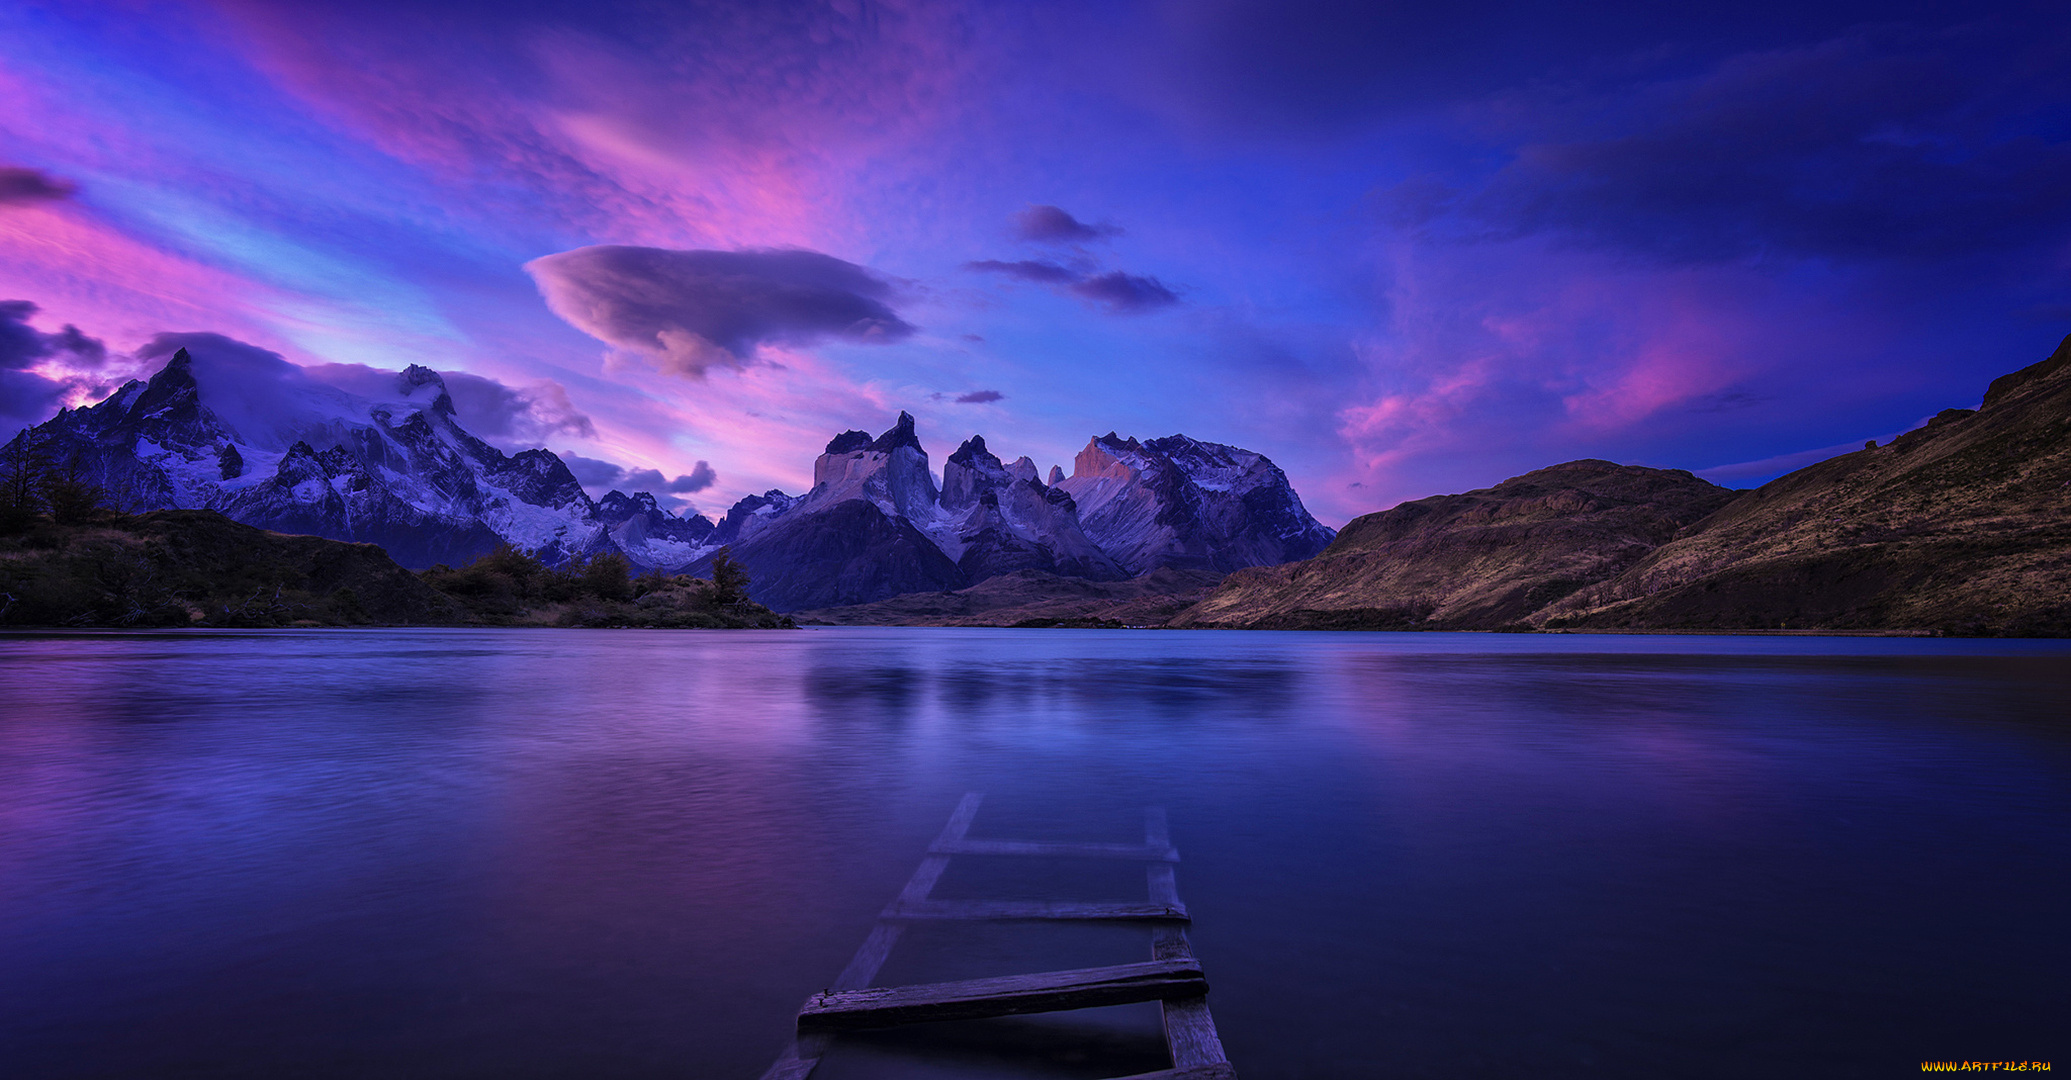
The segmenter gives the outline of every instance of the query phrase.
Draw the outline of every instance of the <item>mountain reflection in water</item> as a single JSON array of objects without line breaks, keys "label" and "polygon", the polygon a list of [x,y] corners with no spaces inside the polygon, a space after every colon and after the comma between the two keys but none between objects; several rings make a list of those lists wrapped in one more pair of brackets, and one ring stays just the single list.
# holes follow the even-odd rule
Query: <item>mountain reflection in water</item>
[{"label": "mountain reflection in water", "polygon": [[[19,1077],[757,1076],[782,1047],[798,1005],[839,971],[965,790],[988,793],[972,835],[1134,842],[1147,805],[1166,806],[1218,1025],[1242,1076],[1885,1076],[1925,1059],[2049,1058],[2071,1008],[2062,899],[2071,880],[2071,643],[2014,641],[1057,631],[820,629],[794,632],[429,631],[0,635],[0,1072]],[[1155,1008],[1130,1007],[846,1038],[816,1076],[1110,1076],[1162,1067]],[[1141,929],[964,925],[911,932],[883,978],[922,981],[1144,959]],[[1142,900],[1134,865],[971,858],[956,860],[936,896]]]}]

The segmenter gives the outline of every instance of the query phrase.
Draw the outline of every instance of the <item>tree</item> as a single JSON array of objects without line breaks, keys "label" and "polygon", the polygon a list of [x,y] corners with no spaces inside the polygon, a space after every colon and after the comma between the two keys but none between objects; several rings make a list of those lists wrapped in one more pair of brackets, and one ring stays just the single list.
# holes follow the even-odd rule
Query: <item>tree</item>
[{"label": "tree", "polygon": [[498,574],[510,579],[517,595],[531,595],[547,575],[547,566],[534,555],[506,541],[500,541],[491,551],[479,557],[473,565],[479,567],[485,572]]},{"label": "tree", "polygon": [[751,579],[745,567],[731,557],[730,547],[722,547],[714,554],[711,569],[715,599],[721,603],[739,603],[747,600],[747,589]]},{"label": "tree", "polygon": [[619,552],[607,551],[594,555],[583,570],[582,583],[584,590],[606,600],[625,600],[632,596],[632,585],[629,560]]},{"label": "tree", "polygon": [[108,495],[103,487],[89,478],[78,459],[74,458],[65,467],[48,469],[39,483],[41,493],[54,519],[61,525],[83,524],[95,518],[102,509]]},{"label": "tree", "polygon": [[51,466],[44,439],[32,429],[25,429],[0,449],[0,533],[15,533],[26,529],[45,508],[42,483]]}]

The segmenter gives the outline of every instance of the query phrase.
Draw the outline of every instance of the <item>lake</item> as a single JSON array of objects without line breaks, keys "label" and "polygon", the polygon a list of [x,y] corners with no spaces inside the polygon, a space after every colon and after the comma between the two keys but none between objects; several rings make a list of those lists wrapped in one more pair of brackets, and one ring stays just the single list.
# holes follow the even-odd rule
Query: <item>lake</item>
[{"label": "lake", "polygon": [[[1879,1077],[1917,1071],[1922,1059],[2045,1060],[2065,1055],[2071,992],[2071,642],[1832,638],[863,629],[756,631],[429,630],[0,634],[0,1072],[11,1077],[757,1077],[784,1046],[799,1004],[838,974],[965,792],[986,793],[972,836],[1141,842],[1145,806],[1165,807],[1217,1025],[1241,1077]],[[1112,1076],[1164,1067],[1154,1005],[845,1039],[816,1077]],[[1148,959],[1143,929],[965,924],[909,932],[882,979],[924,981]],[[935,896],[1143,900],[1136,864],[961,857]]]}]

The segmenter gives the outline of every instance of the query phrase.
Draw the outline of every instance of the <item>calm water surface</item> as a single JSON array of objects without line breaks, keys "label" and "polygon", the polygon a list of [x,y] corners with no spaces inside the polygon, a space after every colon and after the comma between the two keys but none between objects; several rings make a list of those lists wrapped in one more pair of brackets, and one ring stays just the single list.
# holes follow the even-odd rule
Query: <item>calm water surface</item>
[{"label": "calm water surface", "polygon": [[[1545,636],[818,629],[798,632],[360,631],[0,636],[0,1073],[10,1077],[756,1077],[784,1044],[797,1005],[840,970],[965,791],[987,793],[973,836],[1140,841],[1144,806],[1166,806],[1217,1022],[1243,1077],[1895,1077],[1930,1059],[2071,1059],[2071,644],[2046,642]],[[1163,1067],[1153,1006],[847,1040],[821,1077],[1108,1076]],[[964,926],[910,933],[883,977],[921,981],[1147,959],[1142,930]],[[937,896],[1142,899],[1135,865],[960,858]]]}]

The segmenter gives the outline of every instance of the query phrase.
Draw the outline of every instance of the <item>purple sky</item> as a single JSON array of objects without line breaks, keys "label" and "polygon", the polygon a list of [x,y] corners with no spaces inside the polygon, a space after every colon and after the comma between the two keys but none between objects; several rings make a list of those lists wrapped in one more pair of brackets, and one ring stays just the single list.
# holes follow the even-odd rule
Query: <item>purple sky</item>
[{"label": "purple sky", "polygon": [[2042,358],[2071,328],[2071,9],[2062,4],[1792,3],[1691,12],[1686,5],[1312,2],[683,4],[410,2],[8,4],[0,21],[0,302],[0,352],[0,437],[153,364],[159,334],[270,351],[342,382],[412,363],[468,374],[462,420],[509,448],[543,443],[575,458],[589,481],[645,483],[707,513],[769,486],[801,491],[828,436],[913,411],[936,462],[973,432],[1004,454],[1064,465],[1091,434],[1190,435],[1268,453],[1326,522],[1583,456],[1673,467],[1741,487],[1979,399],[1989,378]]}]

